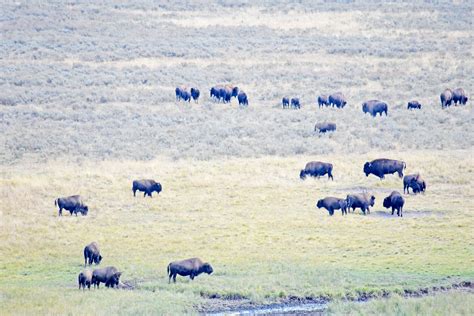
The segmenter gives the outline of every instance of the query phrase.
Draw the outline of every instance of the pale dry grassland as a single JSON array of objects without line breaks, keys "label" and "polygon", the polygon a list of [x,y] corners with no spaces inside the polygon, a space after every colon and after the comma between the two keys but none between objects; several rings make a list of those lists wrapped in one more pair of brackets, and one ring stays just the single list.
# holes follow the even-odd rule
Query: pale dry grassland
[{"label": "pale dry grassland", "polygon": [[[44,164],[20,164],[5,171],[1,186],[3,210],[1,236],[2,268],[1,272],[2,308],[6,312],[85,313],[95,310],[115,312],[123,308],[125,312],[181,312],[206,303],[206,296],[218,295],[224,298],[243,297],[258,302],[270,301],[289,296],[357,297],[360,293],[377,293],[451,284],[472,279],[474,266],[472,190],[474,167],[470,151],[385,152],[385,156],[406,160],[408,172],[421,171],[428,184],[427,194],[406,196],[405,218],[388,216],[380,201],[393,190],[402,190],[401,180],[393,175],[382,181],[372,177],[366,178],[362,171],[363,158],[332,155],[321,157],[298,156],[292,157],[236,158],[206,161],[158,159],[149,162],[115,161],[72,163],[62,159]],[[123,280],[136,286],[134,291],[101,290],[83,294],[76,289],[76,277],[83,263],[82,248],[91,241],[99,242],[105,258],[102,265],[114,265],[123,271]],[[376,205],[368,217],[357,213],[342,217],[338,212],[332,218],[323,210],[315,209],[316,200],[328,195],[344,197],[348,193],[367,190],[376,196]],[[179,278],[177,285],[167,285],[166,266],[171,260],[198,256],[212,263],[216,272],[210,276],[205,275],[193,280]],[[77,193],[84,195],[90,208],[88,217],[58,216],[53,202],[56,197]],[[305,162],[314,158],[334,163],[334,182],[325,178],[302,181],[297,177]],[[132,197],[131,180],[151,176],[161,181],[164,192],[155,198]],[[379,157],[382,153],[370,153],[367,158]]]}]

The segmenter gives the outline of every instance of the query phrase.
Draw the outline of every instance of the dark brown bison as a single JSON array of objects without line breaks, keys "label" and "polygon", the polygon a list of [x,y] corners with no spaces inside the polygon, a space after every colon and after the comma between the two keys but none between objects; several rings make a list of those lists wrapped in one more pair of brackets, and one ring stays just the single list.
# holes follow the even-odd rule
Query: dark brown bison
[{"label": "dark brown bison", "polygon": [[199,89],[192,87],[194,88],[191,88],[190,92],[191,96],[195,102],[196,103],[198,103],[198,98],[199,100],[200,93]]},{"label": "dark brown bison", "polygon": [[239,105],[248,106],[248,98],[245,92],[241,90],[240,90],[237,96],[237,99],[239,103]]},{"label": "dark brown bison", "polygon": [[315,124],[315,126],[314,131],[318,131],[320,133],[325,133],[331,131],[336,131],[336,124],[334,123],[326,122],[322,122],[324,123],[319,123]]},{"label": "dark brown bison", "polygon": [[464,105],[467,103],[468,99],[465,92],[462,88],[458,88],[452,91],[452,101],[453,101],[456,106],[458,102],[463,105]]},{"label": "dark brown bison", "polygon": [[383,200],[383,206],[386,208],[392,208],[392,212],[391,214],[393,215],[395,210],[397,210],[397,215],[401,217],[403,216],[403,208],[405,200],[404,199],[400,193],[396,191],[393,191],[392,193]]},{"label": "dark brown bison", "polygon": [[282,100],[282,107],[285,108],[289,108],[289,102],[290,102],[288,97],[283,97]]},{"label": "dark brown bison", "polygon": [[412,188],[413,193],[415,193],[424,192],[426,188],[426,184],[424,180],[422,179],[418,173],[417,174],[413,174],[407,175],[403,178],[404,192],[405,193],[409,194],[409,188]]},{"label": "dark brown bison", "polygon": [[329,95],[328,100],[328,105],[332,105],[334,108],[334,104],[337,108],[343,108],[347,103],[344,96],[341,92],[339,92]]},{"label": "dark brown bison", "polygon": [[157,192],[158,194],[162,191],[162,187],[161,184],[151,179],[144,179],[140,180],[134,180],[132,185],[132,189],[134,196],[136,196],[136,192],[137,190],[143,192],[144,192],[144,198],[147,195],[151,197],[153,192]]},{"label": "dark brown bison", "polygon": [[408,101],[407,109],[421,109],[422,106],[421,105],[418,101],[414,100],[409,102]]},{"label": "dark brown bison", "polygon": [[442,108],[444,108],[450,106],[453,100],[453,94],[452,90],[448,88],[449,89],[445,89],[441,94],[440,97]]},{"label": "dark brown bison", "polygon": [[317,100],[318,104],[319,107],[326,106],[330,105],[329,104],[327,95],[320,95]]},{"label": "dark brown bison", "polygon": [[301,107],[299,98],[292,98],[290,102],[291,106],[295,109],[300,109]]},{"label": "dark brown bison", "polygon": [[83,288],[84,291],[86,286],[88,286],[89,291],[92,283],[92,277],[93,275],[92,271],[88,270],[84,270],[78,275],[78,279],[79,289]]},{"label": "dark brown bison", "polygon": [[332,171],[334,166],[330,163],[326,163],[317,161],[313,161],[307,163],[304,169],[300,171],[300,177],[303,181],[305,179],[307,175],[318,178],[323,175],[328,174],[328,179],[334,180],[333,179]]},{"label": "dark brown bison", "polygon": [[116,285],[118,288],[120,276],[122,275],[122,272],[119,272],[118,269],[112,266],[110,266],[105,268],[95,269],[92,274],[92,283],[95,287],[99,288],[100,283],[105,283],[105,286],[114,288]]},{"label": "dark brown bison", "polygon": [[82,199],[80,195],[75,195],[67,197],[59,198],[55,200],[55,206],[59,206],[59,216],[62,216],[62,210],[65,209],[69,211],[71,215],[75,213],[76,217],[78,212],[82,213],[82,215],[87,215],[88,211],[88,206],[84,204]]},{"label": "dark brown bison", "polygon": [[83,252],[84,254],[84,259],[85,261],[84,266],[86,266],[88,261],[89,265],[92,265],[93,261],[96,264],[100,264],[100,263],[103,258],[100,253],[100,251],[97,243],[96,242],[92,242],[85,247]]},{"label": "dark brown bison", "polygon": [[168,265],[167,270],[169,278],[169,284],[172,278],[174,283],[176,283],[176,277],[178,274],[182,276],[189,276],[192,281],[195,277],[202,273],[206,273],[209,274],[213,273],[213,267],[208,263],[203,263],[202,259],[196,258],[193,258],[184,260],[172,262]]},{"label": "dark brown bison", "polygon": [[377,100],[371,100],[364,102],[362,105],[362,109],[364,113],[369,113],[374,117],[379,113],[381,117],[383,112],[387,115],[386,116],[388,115],[388,105],[384,102]]},{"label": "dark brown bison", "polygon": [[315,205],[319,208],[324,208],[328,211],[330,216],[334,215],[334,210],[341,209],[342,213],[342,215],[346,214],[347,216],[347,203],[346,199],[342,199],[334,197],[326,197],[326,198],[318,200],[317,205]]},{"label": "dark brown bison", "polygon": [[354,212],[356,208],[360,208],[364,215],[366,214],[366,210],[369,214],[370,212],[370,207],[374,206],[375,202],[375,197],[372,195],[365,193],[361,193],[363,194],[357,194],[347,195],[346,199],[347,203],[347,207],[348,209],[352,208]]},{"label": "dark brown bison", "polygon": [[363,170],[367,177],[368,177],[370,173],[384,180],[385,174],[394,174],[396,171],[401,179],[403,176],[403,171],[406,167],[405,162],[396,160],[388,159],[377,159],[370,162],[365,162]]}]

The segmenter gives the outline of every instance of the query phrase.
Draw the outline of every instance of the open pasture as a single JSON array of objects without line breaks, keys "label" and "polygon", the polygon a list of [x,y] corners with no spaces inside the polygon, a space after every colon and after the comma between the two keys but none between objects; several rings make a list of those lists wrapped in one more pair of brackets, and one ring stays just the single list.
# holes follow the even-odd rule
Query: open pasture
[{"label": "open pasture", "polygon": [[[408,302],[403,310],[400,296],[354,308],[343,300],[447,286],[474,279],[473,206],[474,141],[472,21],[473,4],[469,1],[425,3],[401,3],[286,1],[270,4],[266,1],[166,2],[135,1],[125,5],[72,0],[62,4],[44,1],[40,3],[3,2],[0,17],[0,308],[4,314],[177,314],[222,307],[229,302],[266,303],[297,297],[333,299],[329,313],[400,313],[425,312],[470,313],[473,299],[472,292],[439,294],[437,302],[452,302],[444,309],[430,297]],[[384,157],[406,161],[406,173],[420,172],[428,186],[426,194],[405,196],[404,218],[391,217],[381,202],[393,190],[403,191],[402,180],[392,174],[382,181],[362,173],[363,162]],[[122,281],[132,290],[77,290],[77,275],[83,267],[82,248],[93,240],[99,243],[104,259],[100,266],[113,265],[123,271]],[[375,206],[367,217],[357,212],[344,217],[337,211],[332,217],[314,204],[325,196],[343,197],[366,190],[376,196]],[[165,269],[170,261],[198,256],[214,265],[214,274],[198,276],[194,281],[178,277],[178,283],[169,285]],[[209,87],[226,82],[243,88],[249,97],[249,108],[239,108],[234,98],[230,106],[213,102],[209,97]],[[55,198],[81,193],[90,209],[88,216],[57,216]],[[299,172],[311,159],[334,163],[334,182],[326,178],[299,180]],[[151,199],[131,195],[132,180],[151,177],[163,184],[163,192]],[[441,110],[439,94],[446,88],[464,87],[470,99],[467,105]],[[317,108],[316,97],[338,91],[343,92],[349,104],[343,109]],[[175,102],[174,87],[185,84],[201,89],[199,104]],[[361,103],[376,98],[389,103],[388,116],[373,118],[361,112]],[[321,135],[314,132],[315,122],[336,122],[337,132]],[[300,98],[302,110],[283,110],[280,103],[283,96]],[[407,101],[418,100],[423,109],[407,111]]]}]

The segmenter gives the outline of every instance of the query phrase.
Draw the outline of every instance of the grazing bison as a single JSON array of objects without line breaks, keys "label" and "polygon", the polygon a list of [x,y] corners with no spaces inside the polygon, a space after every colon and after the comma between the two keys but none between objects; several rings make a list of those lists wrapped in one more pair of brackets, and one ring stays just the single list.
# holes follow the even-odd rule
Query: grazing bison
[{"label": "grazing bison", "polygon": [[215,86],[210,89],[210,97],[216,99],[218,102],[220,99],[220,89],[224,87],[222,86],[218,86],[220,85],[216,86]]},{"label": "grazing bison", "polygon": [[298,109],[296,108],[300,109],[301,107],[300,103],[299,98],[292,98],[291,101],[291,105],[294,109]]},{"label": "grazing bison", "polygon": [[369,113],[374,117],[379,113],[381,117],[383,112],[387,115],[386,116],[388,115],[388,105],[384,102],[377,100],[371,100],[364,102],[362,105],[362,109],[364,113]]},{"label": "grazing bison", "polygon": [[347,207],[348,209],[352,208],[354,213],[356,208],[360,208],[364,215],[366,214],[366,210],[369,214],[370,212],[370,207],[374,206],[375,202],[375,197],[366,193],[361,193],[363,194],[357,194],[347,195],[346,199],[347,203]]},{"label": "grazing bison", "polygon": [[240,91],[238,94],[237,98],[239,103],[239,105],[249,106],[248,105],[248,99],[246,93],[244,91]]},{"label": "grazing bison", "polygon": [[400,193],[396,191],[393,191],[392,193],[383,200],[383,206],[386,208],[392,208],[392,212],[391,214],[393,215],[395,210],[397,210],[397,215],[401,217],[403,216],[403,208],[405,200],[404,199]]},{"label": "grazing bison", "polygon": [[328,105],[332,105],[334,108],[334,104],[337,108],[343,108],[347,103],[344,96],[341,92],[339,92],[329,95],[328,100]]},{"label": "grazing bison", "polygon": [[387,159],[377,159],[370,162],[365,162],[363,170],[367,177],[371,174],[375,175],[381,179],[384,179],[385,174],[394,174],[396,171],[401,179],[403,176],[403,171],[406,167],[406,163],[402,161]]},{"label": "grazing bison", "polygon": [[300,171],[300,179],[304,180],[307,175],[320,178],[318,177],[328,174],[328,179],[334,180],[333,179],[332,171],[334,166],[330,163],[326,163],[317,161],[313,161],[307,163],[304,169]]},{"label": "grazing bison", "polygon": [[79,291],[80,290],[82,286],[83,290],[85,290],[86,285],[90,291],[90,286],[91,288],[93,274],[92,271],[88,270],[83,270],[78,276]]},{"label": "grazing bison", "polygon": [[336,124],[334,123],[325,122],[323,123],[319,123],[315,124],[314,132],[315,131],[319,131],[319,133],[325,133],[331,131],[336,131]]},{"label": "grazing bison", "polygon": [[334,210],[341,209],[342,213],[342,215],[346,214],[347,216],[347,201],[344,199],[342,199],[334,197],[326,197],[326,198],[318,200],[317,205],[315,205],[319,208],[324,208],[328,211],[330,216],[334,215]]},{"label": "grazing bison", "polygon": [[285,108],[289,108],[289,98],[287,97],[283,97],[282,100],[282,107]]},{"label": "grazing bison", "polygon": [[96,264],[100,264],[100,263],[103,258],[100,253],[100,251],[97,243],[96,242],[92,242],[85,247],[83,252],[84,254],[84,258],[85,262],[84,266],[86,266],[88,261],[89,265],[90,265],[94,262]]},{"label": "grazing bison", "polygon": [[415,193],[424,192],[426,188],[426,184],[424,180],[422,179],[418,173],[417,174],[413,174],[407,175],[403,178],[404,192],[405,193],[409,194],[409,188],[412,188],[413,193]]},{"label": "grazing bison", "polygon": [[185,86],[179,86],[181,87],[176,87],[175,92],[177,101],[183,100],[189,102],[191,98],[191,94],[187,91],[187,87]]},{"label": "grazing bison", "polygon": [[227,85],[223,86],[219,86],[218,92],[219,90],[219,99],[223,101],[225,103],[227,103],[231,102],[231,98],[233,97],[237,97],[239,92],[239,88],[231,85]]},{"label": "grazing bison", "polygon": [[134,180],[132,185],[132,189],[134,196],[136,196],[136,192],[137,190],[143,192],[144,192],[144,197],[148,196],[152,197],[152,194],[155,190],[158,194],[162,191],[162,187],[160,183],[158,183],[151,179],[143,179],[141,180]]},{"label": "grazing bison", "polygon": [[422,106],[421,105],[418,101],[415,100],[413,101],[408,102],[407,109],[421,109]]},{"label": "grazing bison", "polygon": [[119,285],[119,281],[121,274],[123,273],[118,271],[118,269],[112,266],[110,266],[105,268],[95,269],[92,274],[92,283],[95,287],[99,288],[100,283],[105,283],[105,286],[114,288],[114,287]]},{"label": "grazing bison", "polygon": [[463,105],[467,104],[468,98],[465,93],[465,92],[462,88],[458,88],[452,91],[452,100],[456,106],[458,102]]},{"label": "grazing bison", "polygon": [[318,104],[319,107],[326,106],[330,105],[329,104],[327,95],[320,95],[317,100]]},{"label": "grazing bison", "polygon": [[80,195],[74,195],[67,197],[59,198],[55,200],[55,206],[59,206],[59,216],[62,216],[62,210],[65,209],[69,211],[70,211],[71,216],[74,212],[75,213],[76,217],[78,212],[82,213],[82,215],[87,215],[88,211],[88,206],[84,204]]},{"label": "grazing bison", "polygon": [[199,89],[195,88],[191,88],[190,93],[191,91],[191,96],[195,102],[196,103],[198,103],[198,98],[199,100],[200,93]]},{"label": "grazing bison", "polygon": [[453,100],[453,94],[452,90],[448,88],[449,89],[445,89],[441,94],[440,97],[442,108],[444,108],[451,105],[451,103]]},{"label": "grazing bison", "polygon": [[213,273],[213,267],[208,263],[203,263],[201,259],[197,258],[193,258],[184,260],[172,262],[168,265],[167,270],[169,278],[169,284],[172,278],[174,283],[176,283],[176,277],[178,274],[182,276],[189,276],[192,281],[195,277],[204,272],[205,273],[209,274]]}]

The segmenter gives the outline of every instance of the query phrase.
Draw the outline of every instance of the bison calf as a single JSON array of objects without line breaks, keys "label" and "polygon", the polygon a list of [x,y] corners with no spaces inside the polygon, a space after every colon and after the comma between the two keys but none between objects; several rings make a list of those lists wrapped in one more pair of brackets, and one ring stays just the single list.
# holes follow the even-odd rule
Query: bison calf
[{"label": "bison calf", "polygon": [[151,197],[153,192],[157,192],[158,194],[162,191],[162,187],[161,184],[151,179],[143,179],[141,180],[137,180],[133,181],[132,188],[132,189],[134,196],[136,196],[136,192],[137,190],[143,192],[144,192],[144,197],[148,196]]},{"label": "bison calf", "polygon": [[93,273],[89,270],[84,270],[78,275],[78,279],[79,289],[83,288],[84,291],[85,289],[86,285],[87,286],[89,290],[91,290],[90,289],[92,282]]},{"label": "bison calf", "polygon": [[189,276],[192,281],[195,277],[202,273],[206,273],[209,274],[213,273],[213,267],[208,263],[203,263],[202,259],[196,258],[193,258],[184,260],[172,262],[168,265],[167,270],[169,278],[169,284],[172,278],[174,283],[176,283],[176,277],[178,274],[182,276]]},{"label": "bison calf", "polygon": [[415,193],[424,192],[426,188],[426,184],[424,180],[422,179],[418,173],[417,174],[413,174],[407,175],[403,178],[404,194],[405,193],[409,194],[409,189],[412,188],[413,193]]},{"label": "bison calf", "polygon": [[318,178],[323,175],[328,174],[328,179],[334,180],[333,179],[332,171],[334,166],[330,163],[326,163],[317,161],[313,161],[307,163],[304,169],[300,171],[300,179],[304,180],[305,179],[307,175]]},{"label": "bison calf", "polygon": [[386,208],[392,208],[392,212],[391,214],[393,215],[395,210],[397,210],[397,215],[401,217],[403,216],[403,208],[405,200],[404,199],[400,193],[396,191],[393,191],[392,193],[383,200],[383,206]]},{"label": "bison calf", "polygon": [[118,269],[112,266],[108,267],[99,269],[95,269],[92,273],[92,284],[98,288],[99,288],[100,283],[105,283],[105,286],[114,288],[114,287],[119,285],[119,280],[122,273],[117,270]]},{"label": "bison calf", "polygon": [[94,262],[96,264],[100,264],[100,263],[103,258],[100,254],[99,248],[97,242],[93,242],[89,244],[84,248],[84,259],[85,261],[84,266],[86,266],[88,261],[89,265],[90,265]]},{"label": "bison calf", "polygon": [[87,215],[88,211],[88,206],[84,204],[84,203],[80,195],[75,195],[67,197],[59,198],[55,200],[55,206],[59,206],[59,216],[62,216],[62,210],[65,209],[69,211],[70,211],[71,216],[74,212],[75,213],[76,217],[78,212],[82,213],[82,215]]},{"label": "bison calf", "polygon": [[326,198],[318,200],[317,205],[315,205],[319,208],[324,208],[328,211],[330,216],[334,215],[334,210],[341,209],[342,213],[342,215],[346,214],[347,216],[347,201],[344,199],[342,199],[334,197],[326,197]]}]

